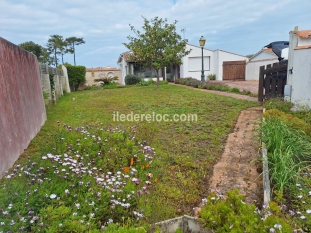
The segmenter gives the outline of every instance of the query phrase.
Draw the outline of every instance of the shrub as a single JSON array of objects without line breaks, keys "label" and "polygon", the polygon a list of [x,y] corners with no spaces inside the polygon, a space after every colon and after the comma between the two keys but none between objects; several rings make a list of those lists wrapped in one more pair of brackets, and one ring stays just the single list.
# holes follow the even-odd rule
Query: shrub
[{"label": "shrub", "polygon": [[175,83],[178,84],[190,86],[197,88],[203,84],[201,81],[190,77],[186,78],[180,78],[175,80]]},{"label": "shrub", "polygon": [[68,74],[69,84],[72,90],[75,91],[77,90],[80,84],[84,84],[86,81],[85,77],[86,71],[86,67],[84,66],[73,66],[67,63],[65,65],[67,69]]},{"label": "shrub", "polygon": [[207,75],[207,78],[210,80],[216,80],[216,74],[211,74]]},{"label": "shrub", "polygon": [[116,76],[112,77],[106,77],[98,79],[94,79],[95,82],[102,82],[102,85],[104,85],[108,84],[113,83],[118,80],[118,77]]},{"label": "shrub", "polygon": [[234,87],[235,88],[231,88],[230,92],[235,93],[240,93],[240,90],[238,88]]},{"label": "shrub", "polygon": [[311,125],[306,122],[305,120],[298,118],[298,117],[291,114],[286,113],[276,109],[270,109],[265,112],[263,116],[267,118],[267,120],[280,119],[286,123],[288,125],[294,128],[295,129],[304,131],[307,135],[311,135]]},{"label": "shrub", "polygon": [[[237,190],[226,192],[228,197],[224,200],[218,200],[218,198],[213,192],[207,199],[208,204],[204,206],[201,211],[201,219],[199,219],[203,224],[207,230],[211,230],[216,233],[231,232],[252,232],[256,233],[269,232],[279,232],[277,228],[282,229],[282,232],[292,232],[292,228],[282,217],[279,212],[279,206],[275,212],[274,204],[270,203],[269,209],[261,212],[256,210],[256,206],[252,204],[248,204],[244,203],[244,197],[238,194]],[[270,212],[270,217],[266,214]]]},{"label": "shrub", "polygon": [[130,74],[128,75],[126,75],[125,80],[125,84],[128,85],[134,85],[140,82],[141,82],[142,79],[140,79],[142,78],[136,75]]},{"label": "shrub", "polygon": [[293,107],[293,104],[291,102],[285,101],[281,98],[272,98],[264,102],[263,106],[267,109],[277,109],[287,113],[289,113],[291,108]]}]

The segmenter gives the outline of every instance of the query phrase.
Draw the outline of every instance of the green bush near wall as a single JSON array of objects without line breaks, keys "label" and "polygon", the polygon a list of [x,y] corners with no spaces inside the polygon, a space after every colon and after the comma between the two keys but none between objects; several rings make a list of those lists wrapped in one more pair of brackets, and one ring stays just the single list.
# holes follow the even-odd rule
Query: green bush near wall
[{"label": "green bush near wall", "polygon": [[141,82],[142,78],[141,80],[141,77],[137,76],[138,75],[129,74],[125,76],[125,84],[128,85],[134,85],[140,82]]},{"label": "green bush near wall", "polygon": [[86,67],[84,66],[74,66],[70,64],[65,64],[65,65],[67,69],[68,77],[70,86],[72,90],[72,91],[76,91],[78,88],[80,84],[84,84],[86,81],[85,74],[86,76]]}]

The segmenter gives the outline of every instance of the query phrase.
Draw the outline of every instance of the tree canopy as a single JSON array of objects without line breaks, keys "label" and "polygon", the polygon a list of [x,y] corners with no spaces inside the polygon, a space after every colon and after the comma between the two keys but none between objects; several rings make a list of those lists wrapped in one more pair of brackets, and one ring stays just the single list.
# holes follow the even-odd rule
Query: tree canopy
[{"label": "tree canopy", "polygon": [[82,39],[84,38],[70,37],[65,39],[67,40],[66,41],[69,47],[69,51],[68,49],[69,52],[74,54],[74,65],[76,65],[75,54],[75,45],[85,44],[84,43],[86,42]]},{"label": "tree canopy", "polygon": [[74,64],[76,64],[75,57],[75,45],[79,45],[86,42],[82,39],[84,38],[71,37],[64,39],[63,36],[59,35],[51,35],[44,47],[31,41],[26,42],[19,44],[20,47],[36,55],[39,62],[46,63],[49,65],[55,65],[55,67],[57,67],[59,63],[58,64],[59,58],[57,57],[61,56],[62,62],[64,65],[64,61],[63,56],[68,53],[74,54]]},{"label": "tree canopy", "polygon": [[51,35],[49,39],[48,38],[48,43],[46,44],[48,51],[52,54],[53,54],[54,59],[54,63],[57,68],[58,65],[58,60],[57,55],[61,54],[62,49],[63,51],[64,42],[63,37],[59,35]]},{"label": "tree canopy", "polygon": [[37,56],[38,61],[44,63],[52,64],[52,59],[49,54],[47,50],[47,49],[40,45],[33,42],[33,41],[30,41],[19,44],[18,46],[32,53]]},{"label": "tree canopy", "polygon": [[146,67],[152,68],[156,71],[157,75],[157,86],[159,86],[159,75],[158,70],[167,66],[175,64],[179,65],[182,63],[181,58],[190,53],[190,50],[186,51],[186,42],[182,40],[181,36],[176,32],[176,27],[177,21],[175,21],[171,24],[167,23],[167,19],[163,19],[156,17],[150,20],[143,17],[144,21],[143,30],[142,32],[134,28],[134,26],[130,25],[131,31],[133,31],[136,37],[130,36],[127,37],[129,41],[128,43],[123,43],[127,48],[133,52],[131,59],[133,61],[142,63]]}]

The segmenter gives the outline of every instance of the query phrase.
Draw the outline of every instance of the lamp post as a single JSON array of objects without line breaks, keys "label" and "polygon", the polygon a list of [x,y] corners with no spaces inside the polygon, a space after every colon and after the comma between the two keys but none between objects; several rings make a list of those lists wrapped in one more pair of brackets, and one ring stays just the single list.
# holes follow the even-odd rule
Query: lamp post
[{"label": "lamp post", "polygon": [[202,66],[201,77],[201,81],[203,82],[205,81],[204,72],[204,67],[203,52],[203,48],[205,44],[206,39],[205,39],[202,35],[199,41],[200,45],[202,49]]}]

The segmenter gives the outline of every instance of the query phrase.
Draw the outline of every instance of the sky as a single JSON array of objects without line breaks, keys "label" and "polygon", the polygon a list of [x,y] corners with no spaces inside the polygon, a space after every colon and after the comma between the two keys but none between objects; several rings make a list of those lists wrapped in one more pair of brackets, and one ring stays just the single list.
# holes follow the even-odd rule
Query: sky
[{"label": "sky", "polygon": [[[88,67],[118,67],[117,61],[121,53],[126,52],[127,48],[122,43],[128,43],[127,35],[132,35],[129,24],[140,30],[144,22],[142,16],[148,19],[156,17],[166,18],[170,24],[177,20],[176,31],[191,44],[199,46],[199,40],[202,35],[206,38],[205,48],[212,50],[218,49],[242,55],[254,54],[261,50],[264,46],[274,41],[289,41],[289,33],[296,26],[301,30],[311,29],[311,0],[305,0],[165,0],[51,0],[0,0],[0,37],[5,39],[15,44],[31,41],[44,46],[51,35],[60,35],[66,38],[74,36],[83,38],[86,43],[76,47],[76,64]],[[64,61],[73,64],[73,55],[69,54],[64,56]]]}]

